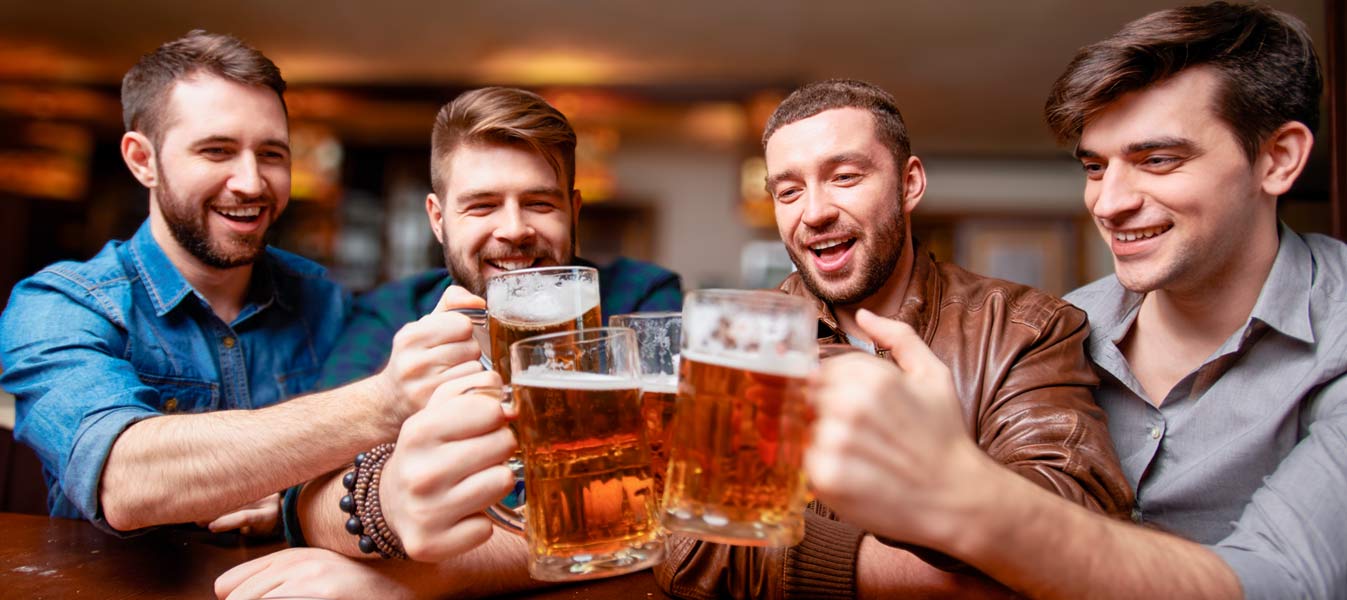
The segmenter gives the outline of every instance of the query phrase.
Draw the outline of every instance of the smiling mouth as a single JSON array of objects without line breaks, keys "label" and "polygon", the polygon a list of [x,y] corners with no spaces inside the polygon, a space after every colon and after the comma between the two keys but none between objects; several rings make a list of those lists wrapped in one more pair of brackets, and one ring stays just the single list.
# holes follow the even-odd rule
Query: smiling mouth
[{"label": "smiling mouth", "polygon": [[1126,230],[1116,230],[1112,232],[1113,239],[1120,242],[1129,242],[1149,239],[1165,233],[1173,227],[1173,224],[1140,229]]},{"label": "smiling mouth", "polygon": [[219,207],[211,209],[216,213],[229,220],[241,223],[252,223],[258,220],[263,212],[263,208],[259,206],[251,207]]},{"label": "smiling mouth", "polygon": [[489,265],[499,270],[507,272],[522,269],[529,268],[535,265],[539,259],[535,258],[528,258],[526,259],[488,259],[484,261]]},{"label": "smiling mouth", "polygon": [[843,254],[851,248],[857,240],[853,237],[819,242],[808,245],[809,249],[815,256],[825,260],[837,257]]}]

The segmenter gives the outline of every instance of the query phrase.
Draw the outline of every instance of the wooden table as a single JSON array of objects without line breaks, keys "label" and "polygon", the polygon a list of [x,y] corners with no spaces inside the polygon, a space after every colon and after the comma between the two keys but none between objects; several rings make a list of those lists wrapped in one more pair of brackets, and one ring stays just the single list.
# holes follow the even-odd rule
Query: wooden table
[{"label": "wooden table", "polygon": [[[283,543],[244,543],[235,535],[212,536],[203,532],[164,530],[129,539],[119,539],[96,530],[92,525],[79,521],[0,512],[0,598],[65,599],[69,598],[162,599],[189,598],[213,598],[214,578],[235,565],[285,547]],[[562,599],[664,599],[649,570],[621,577],[593,581],[516,596],[511,598]]]}]

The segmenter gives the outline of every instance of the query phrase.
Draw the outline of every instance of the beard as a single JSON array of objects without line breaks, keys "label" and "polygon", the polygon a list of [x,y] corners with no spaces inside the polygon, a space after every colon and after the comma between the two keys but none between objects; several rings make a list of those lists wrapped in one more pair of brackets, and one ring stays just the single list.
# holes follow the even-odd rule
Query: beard
[{"label": "beard", "polygon": [[[849,226],[841,225],[835,221],[825,228],[805,231],[801,234],[807,238],[828,235],[845,235],[856,238],[856,250],[870,250],[865,253],[858,253],[853,274],[829,288],[820,274],[815,272],[810,256],[812,252],[803,242],[788,246],[788,252],[807,289],[815,296],[831,306],[856,304],[875,294],[886,284],[901,259],[906,240],[906,228],[905,217],[902,212],[900,197],[891,216],[874,223],[869,232],[863,230],[859,225]],[[862,247],[868,241],[870,246]]]},{"label": "beard", "polygon": [[[162,181],[157,190],[159,208],[169,231],[178,244],[192,256],[206,266],[217,269],[230,269],[253,264],[263,252],[266,246],[265,229],[255,234],[241,235],[228,232],[219,238],[212,238],[208,222],[211,210],[206,203],[197,203],[179,198],[173,191],[162,166],[158,166]],[[264,216],[271,216],[274,212],[275,202],[270,202]]]},{"label": "beard", "polygon": [[[574,241],[568,250],[554,250],[535,244],[528,244],[521,246],[498,246],[484,249],[467,260],[459,260],[446,242],[443,247],[443,254],[446,267],[455,285],[461,286],[473,294],[482,298],[486,297],[486,278],[483,274],[482,265],[486,261],[509,257],[527,257],[535,260],[535,266],[543,266],[537,262],[552,259],[558,266],[571,264],[574,256]],[[571,238],[574,240],[574,230]]]}]

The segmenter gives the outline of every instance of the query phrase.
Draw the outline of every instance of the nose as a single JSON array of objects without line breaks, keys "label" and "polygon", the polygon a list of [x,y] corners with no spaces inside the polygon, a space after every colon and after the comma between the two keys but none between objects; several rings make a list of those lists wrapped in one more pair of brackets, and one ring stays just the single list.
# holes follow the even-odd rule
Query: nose
[{"label": "nose", "polygon": [[801,219],[804,224],[812,228],[821,228],[833,222],[838,217],[838,210],[830,194],[822,186],[806,192],[805,197],[801,199],[805,204]]},{"label": "nose", "polygon": [[536,235],[536,231],[527,221],[519,203],[514,201],[508,201],[497,214],[499,219],[493,234],[496,238],[516,246],[522,245]]},{"label": "nose", "polygon": [[230,192],[241,198],[255,198],[261,195],[265,185],[255,156],[247,152],[239,153],[227,185]]},{"label": "nose", "polygon": [[1101,178],[1087,185],[1085,202],[1092,215],[1106,222],[1118,221],[1141,208],[1144,194],[1137,184],[1136,178],[1130,169],[1119,167],[1106,168]]}]

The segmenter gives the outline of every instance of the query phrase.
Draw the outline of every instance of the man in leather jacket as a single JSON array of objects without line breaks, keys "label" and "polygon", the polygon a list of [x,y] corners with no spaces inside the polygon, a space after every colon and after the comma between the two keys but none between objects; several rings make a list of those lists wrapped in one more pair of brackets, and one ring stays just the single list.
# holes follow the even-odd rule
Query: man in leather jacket
[{"label": "man in leather jacket", "polygon": [[[891,94],[861,81],[833,80],[805,85],[786,99],[770,118],[763,137],[768,170],[767,189],[773,197],[779,232],[798,270],[781,284],[782,291],[810,299],[818,306],[820,342],[848,343],[886,358],[844,356],[828,359],[816,386],[845,380],[856,396],[897,403],[900,390],[887,387],[888,322],[875,314],[904,323],[949,371],[943,380],[931,379],[931,386],[951,388],[962,408],[961,424],[942,433],[969,438],[1003,469],[1087,509],[1117,518],[1130,513],[1133,497],[1114,454],[1104,414],[1091,397],[1098,381],[1083,350],[1088,334],[1085,314],[1060,299],[1021,285],[979,276],[936,260],[912,238],[907,219],[925,193],[923,162],[911,153],[905,126]],[[742,547],[672,536],[669,560],[655,571],[663,589],[679,598],[844,598],[936,593],[1000,594],[1006,591],[944,554],[867,535],[865,528],[815,501],[807,511],[804,541],[791,548]],[[815,427],[815,443],[831,443],[833,431]],[[848,373],[827,377],[838,365],[849,365]],[[903,423],[905,429],[926,429],[924,422]]]}]

